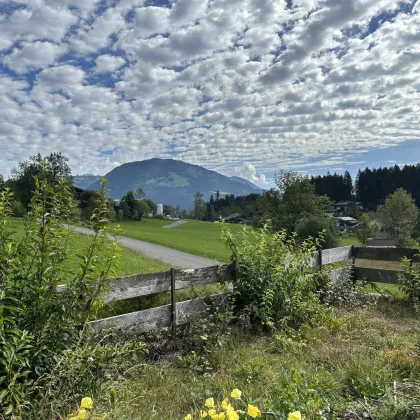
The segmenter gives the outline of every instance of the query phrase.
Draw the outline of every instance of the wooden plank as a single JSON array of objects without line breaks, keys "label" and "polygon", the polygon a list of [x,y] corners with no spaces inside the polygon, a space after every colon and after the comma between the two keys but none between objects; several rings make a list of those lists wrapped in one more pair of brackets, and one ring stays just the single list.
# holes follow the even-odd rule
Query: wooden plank
[{"label": "wooden plank", "polygon": [[[160,272],[136,275],[122,278],[118,278],[111,282],[108,287],[108,292],[102,295],[104,302],[108,303],[135,297],[139,297],[171,290],[171,271]],[[175,289],[177,290],[210,284],[219,283],[222,278],[227,281],[232,280],[232,264],[227,265],[214,266],[197,269],[183,270],[175,270],[175,278],[176,276]],[[59,285],[56,290],[61,293],[66,289],[66,285]]]},{"label": "wooden plank", "polygon": [[364,247],[366,248],[359,247],[355,247],[355,258],[358,259],[383,260],[388,261],[400,261],[405,255],[409,258],[413,258],[418,251],[414,249],[408,248],[376,248]]},{"label": "wooden plank", "polygon": [[[93,329],[96,332],[113,328],[122,329],[128,331],[146,331],[170,327],[171,323],[171,312],[172,304],[163,306],[107,318],[88,322],[88,327]],[[180,325],[190,321],[205,311],[206,307],[205,303],[210,300],[216,304],[220,304],[229,294],[223,293],[207,297],[190,300],[178,303],[176,308],[177,312],[177,324]]]},{"label": "wooden plank", "polygon": [[232,264],[225,264],[227,265],[214,266],[201,268],[197,269],[183,270],[176,270],[175,273],[176,283],[175,281],[176,289],[177,290],[210,284],[219,283],[223,278],[226,282],[232,280]]},{"label": "wooden plank", "polygon": [[171,321],[171,305],[166,305],[155,308],[139,311],[98,320],[92,321],[87,324],[88,328],[92,328],[93,331],[97,332],[114,328],[130,331],[146,331],[170,327]]},{"label": "wooden plank", "polygon": [[326,249],[322,251],[322,261],[323,265],[335,263],[348,260],[352,258],[352,246],[345,246],[343,247],[334,248],[330,249]]},{"label": "wooden plank", "polygon": [[150,273],[121,278],[115,280],[109,284],[109,292],[101,296],[106,304],[107,303],[121,300],[140,296],[144,296],[157,293],[168,291],[170,290],[171,280],[170,271],[166,271],[164,272]]},{"label": "wooden plank", "polygon": [[401,271],[389,270],[384,270],[373,268],[365,268],[355,266],[355,276],[356,280],[366,280],[371,282],[375,282],[393,284],[398,284],[398,273]]}]

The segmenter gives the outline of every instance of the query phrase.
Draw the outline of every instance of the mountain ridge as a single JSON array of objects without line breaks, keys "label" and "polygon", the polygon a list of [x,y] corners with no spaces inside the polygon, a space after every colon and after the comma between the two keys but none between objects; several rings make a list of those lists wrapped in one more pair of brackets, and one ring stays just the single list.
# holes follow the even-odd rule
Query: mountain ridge
[{"label": "mountain ridge", "polygon": [[[188,209],[193,207],[193,194],[198,191],[202,193],[204,200],[208,200],[214,191],[219,191],[224,194],[244,195],[263,192],[259,187],[244,179],[242,182],[223,175],[215,171],[204,168],[200,166],[187,163],[180,160],[155,158],[146,160],[125,163],[115,168],[104,176],[108,181],[108,188],[113,199],[119,199],[129,191],[134,191],[138,188],[142,188],[147,197],[158,203],[173,205],[178,205],[182,208]],[[99,182],[95,181],[88,189],[99,189]]]}]

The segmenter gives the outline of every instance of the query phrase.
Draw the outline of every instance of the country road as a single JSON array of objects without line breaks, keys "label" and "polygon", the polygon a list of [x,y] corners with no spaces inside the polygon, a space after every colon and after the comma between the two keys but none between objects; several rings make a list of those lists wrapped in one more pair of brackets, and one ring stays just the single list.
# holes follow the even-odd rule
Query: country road
[{"label": "country road", "polygon": [[[186,269],[199,268],[223,264],[219,262],[199,256],[194,255],[167,247],[143,241],[122,236],[118,236],[118,241],[121,245],[141,253],[151,258],[158,259],[171,266]],[[87,228],[76,226],[69,226],[75,231],[82,234],[92,234],[91,230]]]}]

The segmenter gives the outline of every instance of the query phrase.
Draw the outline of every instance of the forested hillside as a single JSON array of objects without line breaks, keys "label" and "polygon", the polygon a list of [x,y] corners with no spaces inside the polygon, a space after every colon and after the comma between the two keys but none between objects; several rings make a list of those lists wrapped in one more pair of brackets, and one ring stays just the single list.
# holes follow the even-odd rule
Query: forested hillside
[{"label": "forested hillside", "polygon": [[399,188],[402,188],[411,193],[417,205],[420,206],[420,164],[416,165],[406,165],[403,167],[396,165],[392,167],[376,168],[371,169],[367,168],[359,171],[355,182],[357,200],[361,202],[366,209],[373,209],[384,202],[385,198]]}]

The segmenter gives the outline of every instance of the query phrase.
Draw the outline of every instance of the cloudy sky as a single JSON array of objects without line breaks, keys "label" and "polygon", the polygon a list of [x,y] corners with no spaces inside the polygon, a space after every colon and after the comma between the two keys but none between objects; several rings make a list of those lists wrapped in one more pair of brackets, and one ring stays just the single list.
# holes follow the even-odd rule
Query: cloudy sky
[{"label": "cloudy sky", "polygon": [[0,172],[7,176],[16,163],[38,152],[61,151],[68,156],[74,174],[90,173],[104,174],[114,167],[125,162],[156,157],[181,159],[229,175],[241,175],[262,185],[271,181],[274,172],[284,169],[313,173],[348,169],[353,172],[360,167],[420,161],[420,1],[360,0],[29,0],[4,1],[0,2]]}]

